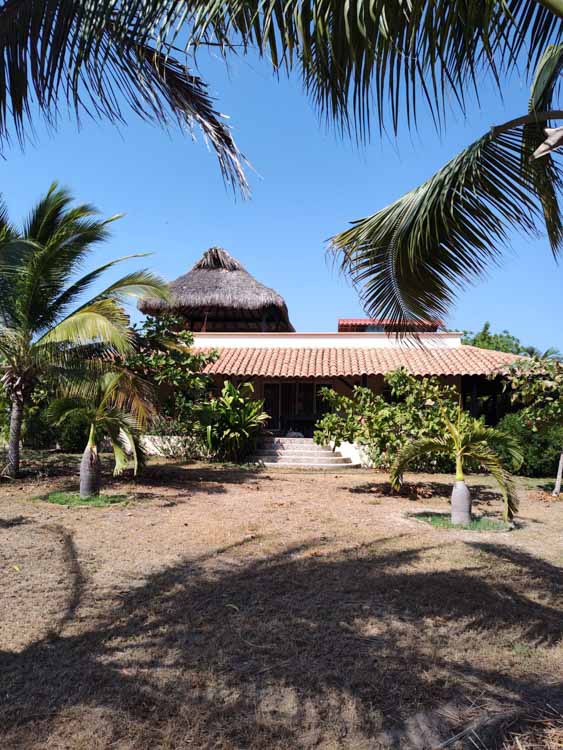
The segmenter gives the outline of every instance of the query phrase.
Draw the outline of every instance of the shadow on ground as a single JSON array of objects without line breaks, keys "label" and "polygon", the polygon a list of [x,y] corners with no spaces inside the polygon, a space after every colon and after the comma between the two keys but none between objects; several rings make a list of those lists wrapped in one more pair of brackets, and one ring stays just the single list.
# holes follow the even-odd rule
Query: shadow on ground
[{"label": "shadow on ground", "polygon": [[[205,557],[188,560],[150,576],[140,587],[112,593],[97,603],[97,615],[79,619],[87,585],[71,536],[66,532],[61,553],[66,564],[68,600],[55,632],[18,653],[0,651],[0,723],[7,748],[33,748],[202,748],[287,750],[291,748],[425,748],[453,734],[477,704],[523,706],[532,701],[553,701],[563,688],[544,677],[534,655],[555,646],[563,637],[563,594],[560,568],[498,543],[452,544],[453,557],[433,567],[427,564],[439,551],[431,547],[404,547],[408,540],[395,538],[334,554],[322,554],[308,544],[259,561],[246,556],[249,543],[242,541]],[[530,663],[515,658],[514,643],[531,650]]]},{"label": "shadow on ground", "polygon": [[[415,483],[405,482],[399,492],[395,492],[388,481],[369,482],[347,488],[351,494],[368,495],[378,497],[388,497],[395,494],[413,501],[434,498],[450,498],[452,491],[452,482],[428,481]],[[477,484],[471,484],[470,488],[472,499],[476,505],[498,503],[500,498],[500,493],[489,486]]]}]

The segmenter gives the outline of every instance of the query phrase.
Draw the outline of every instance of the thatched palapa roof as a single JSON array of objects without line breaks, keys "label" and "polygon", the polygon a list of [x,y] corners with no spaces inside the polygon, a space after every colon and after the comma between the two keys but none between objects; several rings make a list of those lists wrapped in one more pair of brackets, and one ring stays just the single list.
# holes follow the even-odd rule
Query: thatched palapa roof
[{"label": "thatched palapa roof", "polygon": [[245,330],[294,331],[289,319],[286,303],[278,293],[260,283],[234,258],[225,249],[214,247],[207,250],[191,270],[171,283],[170,288],[172,295],[170,300],[144,299],[139,306],[142,311],[149,314],[170,313],[182,316],[192,330]]}]

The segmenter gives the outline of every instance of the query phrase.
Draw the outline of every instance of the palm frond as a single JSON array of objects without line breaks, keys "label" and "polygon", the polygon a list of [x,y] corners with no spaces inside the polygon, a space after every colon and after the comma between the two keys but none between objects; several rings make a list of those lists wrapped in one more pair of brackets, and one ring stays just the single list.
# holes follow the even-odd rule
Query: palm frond
[{"label": "palm frond", "polygon": [[24,284],[28,265],[33,254],[41,248],[37,244],[29,240],[21,238],[11,233],[0,237],[0,324],[13,325],[23,322],[20,300],[21,299],[20,288]]},{"label": "palm frond", "polygon": [[[545,139],[544,129],[548,122],[526,124],[523,129],[522,138],[522,158],[524,171],[529,172],[537,195],[541,203],[546,227],[552,250],[556,256],[563,244],[563,221],[558,200],[558,196],[563,186],[560,170],[554,160],[560,158],[549,155],[537,160],[532,160],[532,155]],[[563,67],[563,44],[549,46],[545,51],[537,66],[532,84],[528,108],[530,112],[550,111],[553,107],[554,97],[560,86],[560,78]]]},{"label": "palm frond", "polygon": [[46,411],[48,419],[53,424],[57,426],[64,424],[64,422],[78,414],[87,416],[93,419],[95,410],[91,407],[82,399],[67,397],[62,397],[53,400],[49,405]]},{"label": "palm frond", "polygon": [[201,79],[189,73],[186,65],[170,59],[167,40],[181,16],[185,19],[188,13],[185,2],[169,0],[130,0],[120,3],[109,0],[79,0],[71,3],[58,0],[11,0],[0,7],[0,57],[4,62],[0,69],[0,137],[8,137],[12,126],[22,142],[32,122],[34,103],[50,125],[56,126],[61,99],[74,110],[78,119],[83,115],[120,122],[126,119],[122,109],[127,106],[140,117],[165,125],[173,118],[191,130],[195,125],[200,127],[216,152],[225,178],[235,186],[246,189],[241,157],[222,116],[217,113]]},{"label": "palm frond", "polygon": [[104,374],[100,380],[103,394],[100,404],[100,409],[116,409],[123,413],[129,414],[134,418],[139,429],[143,428],[154,414],[154,405],[156,401],[156,396],[154,388],[150,383],[126,367],[115,365],[112,369]]},{"label": "palm frond", "polygon": [[489,265],[498,261],[502,247],[508,245],[509,230],[518,229],[529,234],[536,234],[541,221],[541,212],[531,171],[522,164],[522,128],[518,127],[503,131],[490,131],[449,162],[425,183],[371,216],[355,222],[351,228],[331,240],[332,251],[340,256],[342,269],[358,287],[367,312],[372,315],[393,319],[400,324],[409,319],[424,320],[445,316],[458,288],[483,275]]},{"label": "palm frond", "polygon": [[[130,0],[118,4],[112,0],[80,0],[63,3],[58,0],[11,0],[0,7],[0,55],[4,63],[0,70],[0,135],[7,136],[11,123],[22,140],[32,117],[32,99],[48,122],[55,125],[61,98],[79,115],[124,120],[123,102],[141,117],[166,124],[171,116],[184,124],[200,126],[216,151],[226,179],[244,186],[239,153],[221,116],[215,110],[202,82],[185,67],[198,48],[212,44],[227,53],[253,46],[275,69],[299,70],[306,88],[323,114],[347,131],[352,124],[361,136],[367,136],[374,107],[381,125],[389,114],[395,130],[403,118],[412,124],[423,99],[438,122],[445,115],[447,101],[456,100],[463,110],[469,86],[476,90],[483,73],[499,82],[499,71],[511,71],[525,58],[536,63],[547,45],[561,40],[561,17],[556,4],[531,0],[483,0],[477,4],[461,0],[269,0]],[[180,60],[170,57],[175,44],[185,44]]]},{"label": "palm frond", "polygon": [[514,480],[510,473],[505,467],[501,459],[493,448],[483,443],[476,443],[472,450],[466,453],[466,458],[472,459],[480,463],[484,469],[490,473],[498,483],[504,501],[503,512],[504,521],[510,521],[518,511],[519,503],[518,494]]},{"label": "palm frond", "polygon": [[72,342],[77,345],[87,345],[93,342],[102,342],[114,348],[122,354],[130,351],[132,343],[132,333],[129,327],[129,319],[125,312],[114,300],[102,298],[89,303],[70,315],[52,328],[39,339],[34,345],[35,350],[47,344]]},{"label": "palm frond", "polygon": [[442,438],[424,438],[406,443],[399,452],[390,470],[390,482],[393,489],[398,490],[402,483],[404,473],[412,462],[424,455],[450,455],[452,452],[452,440],[446,435]]},{"label": "palm frond", "polygon": [[476,445],[485,444],[498,455],[501,454],[508,457],[510,464],[515,471],[521,467],[524,459],[522,448],[518,440],[511,434],[501,430],[487,426],[475,419],[474,424],[469,434],[466,449],[469,453],[474,450]]},{"label": "palm frond", "polygon": [[128,298],[136,298],[149,297],[164,300],[170,299],[170,291],[168,285],[158,276],[147,269],[143,269],[125,275],[110,285],[96,296],[94,300],[105,299],[112,299],[116,301],[123,302]]},{"label": "palm frond", "polygon": [[134,474],[137,474],[140,468],[144,465],[145,455],[140,444],[138,424],[132,415],[120,411],[117,407],[105,410],[100,422],[101,429],[107,433],[111,441],[115,460],[114,475],[118,476],[126,469],[129,463],[133,463]]},{"label": "palm frond", "polygon": [[[147,253],[138,253],[119,258],[100,266],[84,275],[62,291],[50,304],[48,312],[49,316],[55,319],[60,317],[71,304],[82,296],[89,287],[93,284],[108,270],[116,265],[133,258],[146,257]],[[137,288],[138,296],[143,295],[144,291]]]},{"label": "palm frond", "polygon": [[[97,243],[107,240],[109,236],[108,226],[116,217],[100,220],[94,217],[97,212],[94,207],[87,204],[71,205],[73,198],[69,192],[53,183],[47,192],[33,208],[17,238],[6,243],[6,259],[0,262],[2,269],[13,286],[13,294],[9,304],[13,320],[18,320],[33,334],[37,334],[59,320],[64,311],[55,303],[64,292],[71,278]],[[14,252],[19,242],[21,247],[19,256]]]},{"label": "palm frond", "polygon": [[411,0],[407,3],[401,0],[234,0],[193,0],[186,20],[192,29],[187,43],[196,46],[213,39],[227,51],[238,41],[245,47],[253,46],[277,68],[300,69],[306,88],[322,113],[346,130],[353,124],[361,136],[368,134],[374,107],[381,126],[389,118],[396,131],[402,119],[414,124],[421,100],[425,102],[438,122],[445,116],[447,102],[455,101],[464,110],[468,88],[478,95],[478,85],[484,74],[488,74],[500,85],[500,72],[513,70],[520,62],[536,64],[546,45],[561,40],[561,23],[556,14],[534,0],[484,0],[478,3],[468,3],[464,0]]}]

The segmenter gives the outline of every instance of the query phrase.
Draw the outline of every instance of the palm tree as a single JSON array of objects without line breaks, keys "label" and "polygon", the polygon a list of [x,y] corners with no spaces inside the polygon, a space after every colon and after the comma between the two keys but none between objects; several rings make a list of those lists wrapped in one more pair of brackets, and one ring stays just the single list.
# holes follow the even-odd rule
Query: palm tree
[{"label": "palm tree", "polygon": [[455,461],[456,469],[455,482],[451,498],[451,519],[453,524],[468,525],[471,520],[471,497],[465,481],[464,468],[468,462],[476,462],[494,477],[500,487],[504,502],[503,516],[506,521],[511,520],[518,509],[518,500],[514,481],[499,455],[499,450],[508,455],[513,466],[517,468],[522,464],[523,456],[517,441],[509,434],[485,425],[465,412],[459,407],[456,422],[444,418],[447,431],[442,438],[422,438],[406,444],[399,453],[390,471],[390,480],[394,489],[399,489],[402,482],[403,475],[410,463],[424,455],[438,455],[451,457]]},{"label": "palm tree", "polygon": [[467,88],[477,89],[485,73],[501,87],[501,73],[509,74],[525,60],[538,61],[547,44],[561,41],[562,0],[431,0],[266,0],[72,0],[3,0],[0,4],[0,53],[4,64],[0,70],[0,137],[7,137],[12,126],[21,140],[32,128],[31,115],[37,110],[54,126],[63,99],[79,118],[81,114],[122,122],[128,109],[143,118],[165,125],[175,120],[188,129],[200,128],[217,153],[223,173],[230,183],[246,188],[242,160],[223,117],[218,113],[202,79],[193,73],[201,48],[220,52],[226,59],[253,49],[278,72],[296,70],[317,107],[344,132],[353,128],[360,137],[368,137],[374,108],[381,128],[389,118],[395,131],[402,120],[414,124],[421,100],[425,101],[438,125],[443,124],[447,103],[455,102],[465,111]]},{"label": "palm tree", "polygon": [[97,378],[92,384],[92,388],[87,398],[68,397],[57,400],[49,407],[49,415],[55,424],[60,425],[66,420],[77,415],[86,416],[90,425],[88,442],[84,450],[80,466],[80,498],[87,498],[99,495],[101,482],[101,464],[99,456],[99,444],[105,438],[109,438],[113,448],[115,464],[114,475],[120,475],[131,459],[135,475],[144,462],[144,455],[139,440],[140,430],[145,426],[147,419],[153,412],[154,394],[149,384],[125,368],[109,370]]},{"label": "palm tree", "polygon": [[[543,126],[552,120],[563,119],[563,111],[557,110],[554,102],[563,68],[563,43],[549,46],[539,60],[533,80],[527,114],[493,128],[449,162],[426,182],[371,216],[354,222],[353,226],[332,238],[332,248],[340,256],[343,269],[360,289],[368,313],[396,320],[399,324],[409,319],[441,318],[446,314],[457,289],[480,275],[497,260],[502,247],[507,245],[510,229],[518,229],[535,235],[541,223],[545,226],[553,254],[557,257],[563,247],[563,220],[558,198],[563,182],[560,164],[551,152],[563,143],[563,129],[544,131]],[[561,3],[544,3],[553,7]]]},{"label": "palm tree", "polygon": [[5,207],[0,205],[0,368],[3,372],[1,381],[11,404],[7,475],[15,478],[19,471],[21,430],[24,410],[39,377],[50,377],[61,386],[84,377],[85,370],[99,371],[104,364],[99,352],[106,347],[123,354],[131,349],[131,332],[128,318],[121,304],[125,297],[154,296],[166,298],[166,288],[158,278],[146,270],[129,273],[84,302],[84,294],[108,270],[126,258],[111,261],[81,276],[76,275],[92,249],[108,238],[108,226],[116,217],[98,221],[95,209],[88,205],[71,206],[72,196],[65,190],[53,185],[33,209],[20,230],[9,224]]}]

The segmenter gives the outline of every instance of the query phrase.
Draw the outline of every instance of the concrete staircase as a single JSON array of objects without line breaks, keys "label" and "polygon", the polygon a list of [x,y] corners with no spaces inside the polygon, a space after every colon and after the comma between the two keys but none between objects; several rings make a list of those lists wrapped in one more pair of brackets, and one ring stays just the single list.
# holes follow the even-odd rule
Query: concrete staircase
[{"label": "concrete staircase", "polygon": [[307,468],[335,470],[358,468],[360,464],[353,464],[350,458],[345,458],[337,451],[333,451],[329,448],[316,445],[311,438],[268,437],[263,439],[253,459],[267,467],[294,468]]}]

